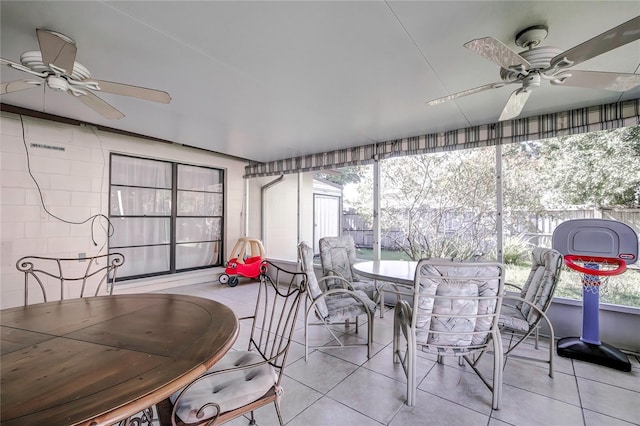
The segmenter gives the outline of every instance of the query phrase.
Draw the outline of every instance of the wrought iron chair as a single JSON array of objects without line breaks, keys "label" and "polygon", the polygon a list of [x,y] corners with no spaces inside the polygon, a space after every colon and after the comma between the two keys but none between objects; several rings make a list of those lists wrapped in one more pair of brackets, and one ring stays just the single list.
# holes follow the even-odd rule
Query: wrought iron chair
[{"label": "wrought iron chair", "polygon": [[[443,356],[454,356],[465,360],[492,392],[492,409],[498,409],[502,390],[502,378],[503,362],[502,345],[498,324],[504,281],[504,269],[499,263],[462,262],[429,259],[418,262],[413,291],[413,307],[405,300],[398,301],[395,311],[393,349],[395,363],[401,363],[407,378],[407,405],[414,406],[416,389],[416,359],[418,350],[434,353],[440,363]],[[477,367],[480,355],[492,346],[494,352],[493,373],[492,383],[484,378]],[[401,336],[404,336],[405,344],[401,345]]]},{"label": "wrought iron chair", "polygon": [[231,351],[204,374],[184,388],[157,405],[161,424],[180,425],[184,424],[213,425],[223,423],[248,412],[252,413],[250,424],[255,424],[253,410],[274,402],[280,425],[283,424],[280,408],[280,399],[283,392],[281,383],[300,304],[306,290],[307,276],[301,272],[289,272],[267,261],[261,272],[255,310],[251,317],[243,318],[252,320],[252,327],[247,351]]},{"label": "wrought iron chair", "polygon": [[[563,258],[559,252],[553,249],[535,247],[532,252],[532,268],[526,281],[522,287],[508,283],[504,284],[519,291],[519,295],[504,294],[499,323],[501,332],[512,334],[504,357],[522,358],[549,364],[549,376],[553,378],[554,340],[554,332],[553,327],[546,313],[550,305],[562,270]],[[538,346],[540,323],[544,319],[549,330],[549,353],[547,359],[542,359],[513,354],[517,346],[533,334],[535,338],[535,350]]]},{"label": "wrought iron chair", "polygon": [[[302,271],[306,273],[308,278],[308,295],[305,305],[305,361],[308,357],[309,342],[308,337],[309,326],[323,326],[330,332],[337,344],[333,345],[323,345],[324,348],[333,347],[340,347],[361,346],[361,344],[346,345],[338,338],[329,325],[343,323],[347,331],[350,327],[351,320],[355,321],[355,332],[358,333],[358,318],[362,315],[367,315],[367,358],[371,357],[374,321],[373,322],[376,305],[363,291],[354,289],[349,281],[339,276],[326,276],[318,280],[313,270],[313,249],[304,241],[298,245],[298,253]],[[326,284],[331,280],[334,284],[331,288]],[[310,317],[315,316],[319,322],[314,322]]]},{"label": "wrought iron chair", "polygon": [[25,278],[25,297],[24,302],[25,306],[30,304],[29,295],[30,288],[40,289],[41,299],[37,301],[46,302],[55,297],[59,297],[59,300],[82,297],[105,295],[112,295],[116,279],[117,269],[123,265],[125,260],[123,255],[119,253],[111,253],[103,255],[93,256],[80,259],[76,258],[55,258],[36,256],[26,256],[17,261],[16,266],[18,270],[24,272]]}]

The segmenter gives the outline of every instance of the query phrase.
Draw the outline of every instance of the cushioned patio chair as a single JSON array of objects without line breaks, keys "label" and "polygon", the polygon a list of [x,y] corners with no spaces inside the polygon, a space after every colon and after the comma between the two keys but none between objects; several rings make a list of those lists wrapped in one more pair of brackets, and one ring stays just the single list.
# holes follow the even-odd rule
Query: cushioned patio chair
[{"label": "cushioned patio chair", "polygon": [[[417,351],[430,352],[436,355],[438,362],[442,362],[444,356],[454,356],[466,361],[492,393],[492,408],[498,410],[501,398],[503,361],[502,345],[498,324],[504,281],[504,271],[502,265],[496,263],[462,262],[430,259],[418,261],[413,291],[413,307],[405,300],[398,301],[395,311],[394,322],[393,355],[395,363],[401,363],[407,378],[407,405],[414,406],[417,383],[416,376]],[[482,376],[477,366],[481,354],[488,349],[494,350],[493,378],[491,382]]]},{"label": "cushioned patio chair", "polygon": [[[308,336],[309,326],[324,326],[338,344],[332,345],[322,345],[323,348],[338,347],[362,346],[362,344],[344,344],[332,330],[330,325],[345,323],[345,330],[349,330],[351,321],[355,321],[355,332],[358,333],[358,318],[365,314],[367,318],[367,340],[365,344],[367,348],[367,358],[371,357],[374,321],[374,314],[377,306],[363,291],[354,289],[349,281],[339,276],[326,276],[318,280],[313,270],[313,249],[304,241],[298,245],[298,253],[302,271],[306,273],[308,278],[308,295],[305,304],[305,359],[307,361],[309,345]],[[327,285],[329,281],[333,282],[332,288]],[[319,321],[314,323],[313,316]]]},{"label": "cushioned patio chair", "polygon": [[[24,306],[34,303],[102,295],[112,295],[116,281],[117,269],[124,264],[125,258],[120,252],[102,255],[92,256],[81,259],[75,258],[59,258],[35,256],[26,256],[18,260],[16,264],[17,269],[24,273]],[[30,289],[35,289],[39,296],[30,295]]]},{"label": "cushioned patio chair", "polygon": [[[505,294],[499,320],[499,325],[502,332],[512,334],[504,357],[522,358],[549,364],[549,376],[553,378],[554,340],[554,332],[552,324],[546,314],[551,302],[562,270],[563,258],[559,252],[553,249],[535,247],[532,252],[532,268],[526,281],[522,287],[507,282],[505,285],[518,291],[518,295]],[[517,346],[533,334],[535,338],[535,349],[538,349],[539,331],[543,318],[549,331],[549,351],[547,359],[542,359],[513,354]]]},{"label": "cushioned patio chair", "polygon": [[[381,294],[374,281],[361,277],[353,270],[352,266],[357,260],[355,244],[353,238],[349,235],[335,237],[324,237],[319,240],[319,247],[323,276],[337,276],[347,280],[355,290],[360,290],[366,293],[369,298],[376,302],[380,300]],[[327,282],[330,287],[334,285],[341,286],[339,281],[330,280]]]},{"label": "cushioned patio chair", "polygon": [[283,424],[280,407],[280,400],[283,390],[281,384],[290,347],[291,337],[295,326],[300,304],[306,290],[306,274],[299,272],[289,272],[267,261],[267,265],[260,275],[257,297],[254,314],[250,317],[241,319],[252,319],[252,326],[247,351],[230,351],[217,363],[204,374],[184,388],[159,404],[158,408],[161,424],[180,425],[184,424],[213,425],[223,423],[246,413],[251,412],[251,424],[255,424],[253,411],[273,401],[280,424]]}]

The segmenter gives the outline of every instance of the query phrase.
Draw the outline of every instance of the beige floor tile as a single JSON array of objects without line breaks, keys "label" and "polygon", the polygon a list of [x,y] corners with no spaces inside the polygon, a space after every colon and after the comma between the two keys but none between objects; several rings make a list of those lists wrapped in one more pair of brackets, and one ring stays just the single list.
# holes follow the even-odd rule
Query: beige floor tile
[{"label": "beige floor tile", "polygon": [[297,361],[286,368],[284,374],[324,394],[326,393],[337,385],[359,367],[356,365],[319,351],[315,351],[309,356],[309,360],[306,363],[303,358]]},{"label": "beige floor tile", "polygon": [[580,405],[580,400],[576,380],[574,376],[558,372],[555,373],[554,378],[548,377],[548,369],[540,364],[533,365],[526,362],[519,362],[515,360],[509,360],[504,370],[503,379],[503,383],[515,387],[549,397],[575,405]]},{"label": "beige floor tile", "polygon": [[[361,365],[365,368],[377,372],[395,380],[406,383],[407,381],[402,365],[398,363],[393,363],[393,351],[392,346],[386,346],[368,361]],[[424,378],[427,373],[434,365],[435,361],[420,357],[417,357],[417,362],[416,375],[418,383]]]},{"label": "beige floor tile", "polygon": [[440,364],[436,364],[418,385],[418,389],[459,404],[488,416],[491,412],[492,400],[492,393],[472,370],[466,371],[462,369]]},{"label": "beige floor tile", "polygon": [[405,392],[406,386],[403,384],[380,374],[360,367],[326,395],[337,400],[350,407],[376,420],[385,424],[389,422],[400,408],[404,405],[405,399]]},{"label": "beige floor tile", "polygon": [[636,392],[640,392],[640,370],[633,370],[630,372],[625,372],[602,366],[575,360],[577,361],[574,361],[575,373],[577,377],[591,380],[624,388]]},{"label": "beige floor tile", "polygon": [[585,379],[578,378],[578,387],[582,404],[585,409],[627,421],[636,423],[640,423],[640,397],[638,393],[623,388]]},{"label": "beige floor tile", "polygon": [[561,425],[583,425],[582,411],[579,406],[573,405],[544,396],[506,385],[503,388],[503,396],[500,410],[493,410],[492,417],[518,426]]},{"label": "beige floor tile", "polygon": [[636,425],[640,423],[640,419],[633,423],[628,422],[598,413],[588,410],[583,410],[584,412],[585,426],[625,426]]},{"label": "beige floor tile", "polygon": [[339,402],[328,397],[324,397],[313,404],[287,424],[287,426],[380,426],[380,423],[353,409],[346,406]]},{"label": "beige floor tile", "polygon": [[489,420],[488,416],[456,403],[422,391],[418,391],[416,397],[416,403],[412,408],[404,404],[389,424],[389,426],[427,425],[450,426],[470,426],[487,425]]}]

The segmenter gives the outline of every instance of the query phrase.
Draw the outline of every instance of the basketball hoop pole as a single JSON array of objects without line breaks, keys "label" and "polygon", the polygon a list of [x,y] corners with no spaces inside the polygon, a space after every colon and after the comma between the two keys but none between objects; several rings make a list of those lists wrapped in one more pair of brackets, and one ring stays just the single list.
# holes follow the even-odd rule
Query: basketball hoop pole
[{"label": "basketball hoop pole", "polygon": [[[601,345],[599,319],[599,307],[600,299],[599,284],[600,277],[593,275],[584,278],[589,280],[598,281],[598,285],[590,289],[583,281],[583,298],[582,333],[581,339],[582,341],[590,344]],[[598,263],[589,263],[584,266],[590,269],[598,270]]]}]

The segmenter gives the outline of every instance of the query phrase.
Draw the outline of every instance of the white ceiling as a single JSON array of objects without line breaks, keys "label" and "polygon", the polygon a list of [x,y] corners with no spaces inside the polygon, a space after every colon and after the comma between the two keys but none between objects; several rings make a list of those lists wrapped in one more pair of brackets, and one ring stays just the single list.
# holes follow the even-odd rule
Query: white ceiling
[{"label": "white ceiling", "polygon": [[[18,62],[21,52],[38,49],[35,28],[58,31],[74,39],[78,48],[77,61],[89,68],[95,78],[164,90],[172,95],[172,103],[165,105],[109,94],[99,94],[127,116],[120,120],[106,120],[70,96],[42,88],[2,95],[1,102],[258,161],[269,161],[399,138],[495,122],[515,85],[492,90],[436,106],[424,105],[427,100],[500,80],[498,66],[462,47],[470,39],[493,35],[518,52],[513,36],[525,27],[543,23],[550,28],[545,44],[566,50],[640,14],[640,1],[384,1],[335,1],[242,2],[196,1],[46,2],[1,0],[1,57]],[[640,97],[640,87],[624,93],[545,85],[532,94],[521,116],[527,116]],[[586,61],[575,69],[640,73],[640,40]],[[22,78],[27,74],[2,66],[2,82]]]}]

